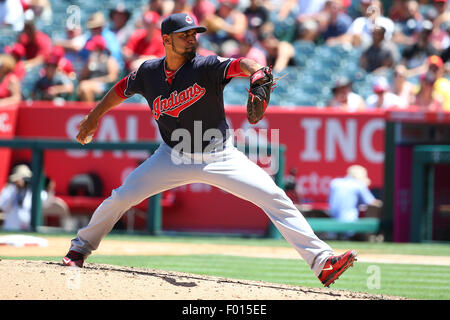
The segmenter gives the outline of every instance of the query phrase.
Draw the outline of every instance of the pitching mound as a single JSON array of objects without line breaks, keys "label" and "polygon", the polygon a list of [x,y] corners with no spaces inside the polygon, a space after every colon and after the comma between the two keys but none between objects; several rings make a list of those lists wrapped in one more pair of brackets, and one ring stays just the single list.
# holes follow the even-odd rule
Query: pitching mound
[{"label": "pitching mound", "polygon": [[129,299],[164,300],[276,300],[347,299],[371,300],[388,299],[403,299],[400,298],[321,288],[309,288],[254,281],[238,280],[176,272],[86,263],[83,269],[65,267],[56,262],[40,261],[8,260],[0,260],[0,300],[16,300],[29,299],[33,300],[78,299],[92,299],[107,300],[114,299],[125,300]]}]

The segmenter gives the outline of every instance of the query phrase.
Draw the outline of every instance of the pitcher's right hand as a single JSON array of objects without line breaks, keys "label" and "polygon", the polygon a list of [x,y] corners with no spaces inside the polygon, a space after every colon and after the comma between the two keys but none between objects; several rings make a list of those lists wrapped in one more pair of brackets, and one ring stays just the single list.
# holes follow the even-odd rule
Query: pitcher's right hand
[{"label": "pitcher's right hand", "polygon": [[79,132],[76,137],[76,138],[79,143],[83,145],[89,143],[92,139],[93,134],[96,132],[98,125],[98,121],[95,120],[88,116],[86,116],[80,123],[79,128]]}]

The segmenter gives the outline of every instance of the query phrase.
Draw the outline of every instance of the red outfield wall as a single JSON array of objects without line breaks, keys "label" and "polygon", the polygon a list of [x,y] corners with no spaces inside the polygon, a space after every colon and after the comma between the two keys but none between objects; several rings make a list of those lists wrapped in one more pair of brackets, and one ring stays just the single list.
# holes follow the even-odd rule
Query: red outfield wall
[{"label": "red outfield wall", "polygon": [[[255,127],[261,135],[259,141],[279,137],[279,142],[287,147],[286,156],[286,171],[294,167],[298,168],[297,185],[306,201],[326,202],[329,181],[335,177],[345,175],[346,168],[352,164],[360,164],[368,169],[373,188],[381,188],[383,184],[384,138],[385,113],[377,111],[353,113],[313,108],[287,108],[269,107],[266,115]],[[204,230],[218,231],[227,230],[262,232],[267,228],[268,219],[263,212],[252,204],[210,186],[201,184],[193,184],[175,189],[176,201],[174,206],[163,211],[163,229]],[[147,152],[125,151],[104,152],[100,151],[67,150],[45,152],[45,171],[56,183],[56,194],[66,194],[70,178],[76,174],[91,171],[97,172],[103,179],[105,196],[109,195],[112,189],[119,186],[129,172],[137,166],[138,162],[148,156]],[[63,106],[57,106],[47,102],[36,102],[32,104],[21,103],[18,108],[18,120],[15,129],[15,136],[23,138],[37,137],[65,139],[75,139],[78,124],[93,106],[92,104],[74,103],[67,103]],[[94,139],[98,141],[131,141],[159,139],[156,124],[147,106],[136,104],[124,104],[109,112],[102,119]],[[234,129],[247,129],[252,126],[247,122],[245,107],[229,106],[226,110],[229,126]],[[12,163],[31,159],[31,152],[21,150],[13,152]],[[2,164],[0,177],[6,177],[8,168]],[[267,134],[262,129],[270,129]]]},{"label": "red outfield wall", "polygon": [[[14,138],[17,119],[18,105],[11,105],[13,106],[1,107],[0,110],[0,139],[9,139]],[[6,183],[10,169],[10,165],[12,152],[10,148],[0,148],[0,186],[2,186]]]}]

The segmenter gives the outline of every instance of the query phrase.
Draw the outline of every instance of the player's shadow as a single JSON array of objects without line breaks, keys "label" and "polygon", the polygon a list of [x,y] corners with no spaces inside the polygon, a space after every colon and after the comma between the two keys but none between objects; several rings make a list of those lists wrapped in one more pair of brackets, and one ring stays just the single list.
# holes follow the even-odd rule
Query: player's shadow
[{"label": "player's shadow", "polygon": [[[159,278],[175,286],[190,287],[194,287],[198,285],[194,282],[183,282],[164,274],[159,274],[155,272],[140,271],[136,270],[121,269],[117,267],[111,266],[105,267],[107,266],[93,265],[84,265],[82,269],[93,270],[97,270],[119,272],[127,274],[138,275],[151,276]],[[57,265],[62,266],[60,263],[54,262],[45,262],[48,264],[53,265]],[[205,280],[206,279],[184,276],[183,277],[201,280]]]},{"label": "player's shadow", "polygon": [[[208,281],[220,283],[226,283],[243,285],[248,286],[252,286],[276,289],[295,291],[301,292],[309,294],[313,293],[329,295],[329,296],[338,297],[342,296],[342,293],[336,292],[332,292],[322,288],[321,289],[309,288],[292,287],[284,285],[279,285],[268,283],[259,282],[257,283],[247,283],[236,279],[214,278],[209,279],[204,277],[187,274],[176,276],[170,276],[166,274],[156,272],[137,270],[133,270],[133,266],[127,269],[123,269],[118,266],[108,266],[91,263],[83,265],[83,269],[88,270],[97,270],[119,272],[127,274],[150,276],[160,278],[174,286],[191,287],[196,287],[197,285],[196,281]],[[189,279],[195,281],[187,282],[177,280],[176,277]],[[62,263],[54,262],[45,262],[48,264],[62,266]]]}]

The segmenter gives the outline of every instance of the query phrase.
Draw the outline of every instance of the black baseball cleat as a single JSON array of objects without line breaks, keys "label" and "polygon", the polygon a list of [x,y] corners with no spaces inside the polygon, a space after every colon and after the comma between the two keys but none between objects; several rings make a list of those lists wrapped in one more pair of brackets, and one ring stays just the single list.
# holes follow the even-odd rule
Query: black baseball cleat
[{"label": "black baseball cleat", "polygon": [[76,252],[77,251],[70,250],[65,257],[63,257],[62,261],[63,265],[68,266],[82,268],[83,266],[84,261],[86,258],[85,256],[80,253]]},{"label": "black baseball cleat", "polygon": [[356,261],[357,254],[355,250],[350,250],[339,256],[333,256],[329,257],[322,270],[318,278],[322,283],[326,287],[328,287],[335,282],[334,281],[338,279],[341,274],[351,266],[353,266],[354,261]]}]

